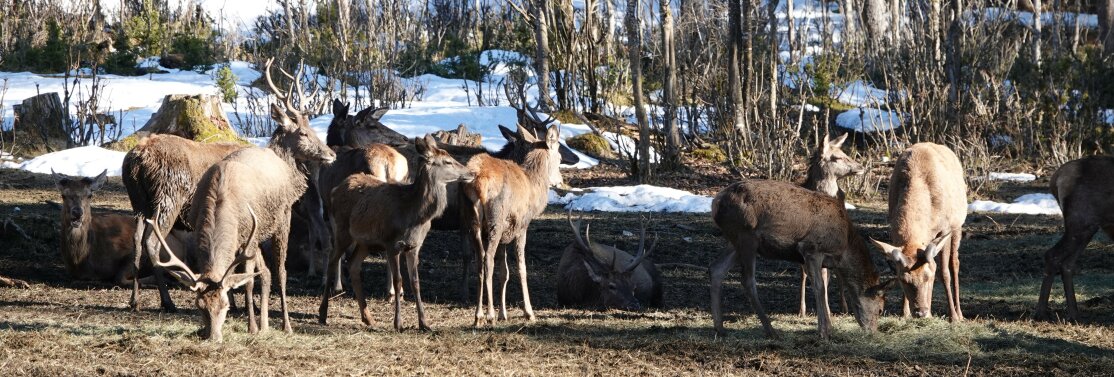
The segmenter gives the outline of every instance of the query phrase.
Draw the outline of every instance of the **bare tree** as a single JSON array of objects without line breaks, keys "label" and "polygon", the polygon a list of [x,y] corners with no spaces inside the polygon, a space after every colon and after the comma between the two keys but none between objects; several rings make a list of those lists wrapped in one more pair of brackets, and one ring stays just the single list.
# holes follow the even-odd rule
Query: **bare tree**
[{"label": "bare tree", "polygon": [[662,163],[666,165],[675,167],[680,165],[679,146],[681,142],[676,113],[677,106],[676,101],[676,82],[677,78],[676,55],[674,39],[674,23],[670,0],[660,0],[662,53],[664,76],[662,92],[663,121],[665,138],[665,147],[663,152]]},{"label": "bare tree", "polygon": [[639,156],[638,167],[638,180],[643,183],[649,182],[651,176],[649,148],[650,140],[649,123],[644,105],[641,62],[642,52],[642,35],[638,13],[640,6],[640,0],[628,0],[625,26],[627,30],[628,42],[628,49],[631,77],[633,104],[637,122],[639,126],[639,133],[638,152]]},{"label": "bare tree", "polygon": [[546,10],[548,7],[548,0],[534,0],[530,11],[532,17],[536,47],[534,64],[537,76],[538,90],[539,95],[538,104],[540,110],[547,112],[551,110],[549,92],[549,58],[548,31]]}]

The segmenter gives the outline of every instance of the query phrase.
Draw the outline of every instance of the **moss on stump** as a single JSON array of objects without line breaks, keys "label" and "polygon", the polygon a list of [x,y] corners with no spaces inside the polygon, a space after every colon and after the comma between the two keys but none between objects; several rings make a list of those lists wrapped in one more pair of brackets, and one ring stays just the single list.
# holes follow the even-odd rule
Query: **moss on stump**
[{"label": "moss on stump", "polygon": [[251,145],[248,141],[240,137],[232,128],[221,107],[221,103],[218,97],[209,95],[167,95],[159,109],[142,128],[134,134],[114,143],[109,144],[107,148],[123,151],[127,151],[136,146],[140,138],[149,134],[172,134],[199,142],[233,142],[245,145]]},{"label": "moss on stump", "polygon": [[568,146],[591,156],[604,159],[611,159],[615,158],[615,154],[612,150],[610,145],[606,139],[595,133],[589,132],[566,139],[565,141]]}]

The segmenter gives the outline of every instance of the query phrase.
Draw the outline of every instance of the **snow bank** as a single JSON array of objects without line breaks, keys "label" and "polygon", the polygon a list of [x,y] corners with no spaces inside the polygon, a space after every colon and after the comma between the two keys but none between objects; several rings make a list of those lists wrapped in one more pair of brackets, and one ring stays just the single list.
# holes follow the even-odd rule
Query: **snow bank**
[{"label": "snow bank", "polygon": [[1025,194],[1015,199],[1013,203],[1002,203],[991,201],[983,201],[979,200],[972,202],[969,206],[969,212],[988,212],[1012,214],[1047,215],[1062,215],[1061,211],[1056,200],[1051,194],[1043,193]]},{"label": "snow bank", "polygon": [[843,128],[860,132],[866,133],[891,130],[901,126],[903,117],[900,113],[872,108],[859,108],[850,110],[840,114],[836,118],[836,125]]},{"label": "snow bank", "polygon": [[597,187],[585,189],[585,193],[579,196],[573,193],[569,193],[562,197],[550,190],[549,195],[550,204],[564,205],[566,209],[581,211],[628,212],[680,212],[703,213],[710,213],[712,198],[671,188],[648,185],[638,185],[636,186]]},{"label": "snow bank", "polygon": [[1018,173],[996,172],[990,172],[989,175],[989,179],[993,181],[998,181],[1021,182],[1030,182],[1035,180],[1036,176],[1032,174],[1026,173]]},{"label": "snow bank", "polygon": [[81,176],[90,177],[95,176],[106,170],[108,171],[108,176],[120,176],[122,161],[125,153],[106,149],[94,146],[86,146],[64,150],[43,155],[22,163],[18,168],[32,172],[43,174],[50,174],[52,169],[58,173],[73,176]]},{"label": "snow bank", "polygon": [[880,106],[889,103],[891,96],[895,96],[899,98],[905,97],[903,93],[890,94],[890,91],[876,88],[869,84],[860,80],[858,80],[841,87],[834,87],[830,89],[830,95],[835,99],[842,103],[857,107],[870,106]]}]

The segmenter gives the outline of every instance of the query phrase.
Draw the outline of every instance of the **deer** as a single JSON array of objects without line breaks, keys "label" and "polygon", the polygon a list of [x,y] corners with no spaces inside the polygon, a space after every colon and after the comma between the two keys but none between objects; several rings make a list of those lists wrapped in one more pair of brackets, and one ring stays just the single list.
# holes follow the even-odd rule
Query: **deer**
[{"label": "deer", "polygon": [[1073,279],[1077,271],[1076,262],[1080,252],[1084,250],[1100,228],[1114,238],[1114,185],[1111,181],[1109,173],[1114,172],[1114,157],[1104,156],[1090,156],[1064,163],[1050,178],[1050,191],[1057,200],[1062,212],[1064,231],[1059,241],[1046,251],[1044,258],[1044,272],[1035,315],[1039,319],[1049,319],[1048,301],[1056,275],[1061,275],[1065,293],[1066,319],[1072,322],[1078,321],[1078,310]]},{"label": "deer", "polygon": [[[136,215],[134,244],[133,269],[141,270],[143,258],[153,255],[160,247],[143,219],[153,218],[160,229],[172,229],[176,223],[187,229],[191,226],[186,218],[198,181],[207,169],[230,154],[246,147],[235,143],[202,143],[169,134],[152,134],[140,138],[136,147],[125,154],[122,165],[122,180],[127,192],[133,211]],[[163,274],[157,272],[153,274],[159,291],[161,308],[167,312],[177,312],[176,307],[169,295]],[[138,310],[139,280],[134,280],[129,305],[133,311]]]},{"label": "deer", "polygon": [[[383,252],[387,261],[387,272],[394,290],[401,293],[394,296],[394,329],[402,332],[401,313],[402,280],[399,257],[405,255],[409,281],[416,302],[419,330],[430,331],[422,301],[418,268],[419,252],[434,218],[441,215],[447,204],[447,184],[451,182],[469,182],[476,177],[476,173],[462,165],[443,150],[439,149],[435,140],[428,135],[424,138],[415,140],[421,164],[414,173],[413,183],[389,183],[368,174],[352,175],[332,191],[332,207],[334,211],[334,245],[329,266],[337,265],[346,250],[355,249],[349,261],[349,272],[363,323],[370,326],[372,322],[363,288],[361,274],[363,260],[372,252]],[[332,283],[338,278],[337,269],[329,268],[319,311],[319,323],[326,324],[330,297],[334,294]]]},{"label": "deer", "polygon": [[[544,210],[548,202],[547,188],[560,181],[552,178],[561,176],[558,167],[560,161],[559,144],[560,129],[557,125],[550,126],[541,140],[535,138],[531,132],[520,125],[518,136],[533,149],[526,153],[521,165],[484,154],[476,155],[469,160],[467,166],[478,174],[473,181],[463,184],[462,221],[470,247],[477,259],[477,271],[481,273],[477,288],[477,308],[474,326],[478,327],[485,322],[493,324],[495,319],[492,285],[495,254],[502,246],[514,242],[517,249],[518,275],[523,298],[523,314],[529,322],[536,319],[529,296],[525,258],[526,235],[530,222]],[[506,320],[506,285],[509,280],[509,273],[505,264],[499,319]],[[483,300],[486,290],[487,312],[485,317]]]},{"label": "deer", "polygon": [[565,248],[557,269],[557,300],[559,305],[568,307],[577,306],[605,309],[640,310],[644,304],[650,307],[660,307],[663,293],[660,273],[654,264],[646,258],[652,254],[657,242],[656,233],[653,243],[646,250],[646,223],[642,222],[638,250],[635,257],[617,248],[595,243],[590,240],[589,225],[585,227],[585,236],[580,235],[581,221],[573,223],[570,210],[568,220],[574,236],[574,242]]},{"label": "deer", "polygon": [[[865,170],[861,164],[853,160],[843,152],[841,148],[849,134],[845,134],[833,140],[827,134],[814,151],[810,159],[805,181],[802,183],[802,187],[823,193],[829,196],[845,200],[845,192],[838,186],[838,181],[847,176],[864,174]],[[799,316],[805,317],[807,309],[806,291],[808,275],[807,269],[802,265],[801,274]],[[841,306],[844,312],[848,311],[844,294],[841,290]],[[829,276],[825,268],[821,278],[827,280]]]},{"label": "deer", "polygon": [[931,317],[931,303],[935,277],[941,279],[947,296],[949,320],[956,323],[963,320],[959,294],[959,250],[967,209],[967,191],[963,167],[955,153],[945,146],[927,142],[912,145],[899,156],[891,175],[888,194],[889,211],[888,216],[890,243],[874,240],[897,273],[904,294],[903,317]]},{"label": "deer", "polygon": [[390,109],[386,108],[367,107],[353,116],[348,115],[349,105],[334,98],[332,105],[334,117],[328,128],[326,141],[329,147],[340,147],[345,146],[355,148],[359,148],[374,144],[385,144],[395,146],[405,145],[411,142],[410,139],[382,124],[379,120]]},{"label": "deer", "polygon": [[[94,178],[84,177],[71,177],[51,171],[62,197],[60,218],[61,222],[60,240],[62,258],[68,274],[74,279],[104,281],[122,285],[131,285],[133,280],[138,281],[141,274],[151,274],[146,270],[137,270],[133,268],[135,223],[131,216],[104,213],[94,214],[91,210],[91,204],[94,193],[100,189],[106,181],[107,169]],[[176,230],[170,236],[170,251],[178,255],[183,256],[190,238],[187,232]]]},{"label": "deer", "polygon": [[30,289],[30,284],[26,281],[18,279],[10,278],[0,275],[0,287],[8,287],[22,289]]},{"label": "deer", "polygon": [[[744,292],[762,324],[766,336],[772,338],[777,336],[757,295],[755,275],[756,257],[804,264],[812,276],[819,276],[823,268],[833,269],[840,277],[839,281],[852,298],[849,302],[852,312],[861,328],[874,332],[884,304],[884,291],[894,280],[881,283],[866,243],[854,227],[841,200],[786,182],[763,180],[746,180],[730,185],[715,196],[711,208],[712,219],[732,247],[721,253],[710,266],[711,310],[716,334],[724,334],[721,304],[723,283],[730,269],[736,265],[741,267]],[[828,339],[830,331],[830,311],[826,300],[827,286],[823,279],[812,279],[820,339]]]}]

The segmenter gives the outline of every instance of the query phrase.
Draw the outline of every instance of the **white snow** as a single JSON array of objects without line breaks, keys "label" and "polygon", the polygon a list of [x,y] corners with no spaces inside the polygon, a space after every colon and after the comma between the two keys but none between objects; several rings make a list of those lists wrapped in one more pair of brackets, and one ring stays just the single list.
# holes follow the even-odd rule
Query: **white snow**
[{"label": "white snow", "polygon": [[830,89],[830,95],[835,99],[842,103],[857,107],[872,106],[880,106],[890,102],[891,97],[895,97],[899,99],[904,97],[904,93],[900,92],[893,94],[890,91],[876,88],[872,85],[861,80],[857,80],[840,87],[834,87]]},{"label": "white snow", "polygon": [[1023,195],[1014,200],[1013,203],[1003,203],[991,201],[977,200],[969,204],[969,212],[989,212],[1013,214],[1046,215],[1061,215],[1061,211],[1056,200],[1051,194],[1045,193],[1033,193]]},{"label": "white snow", "polygon": [[836,118],[836,125],[843,128],[865,133],[880,131],[888,131],[900,127],[902,124],[903,117],[900,113],[896,112],[870,108],[859,108],[857,109],[852,109],[840,114]]},{"label": "white snow", "polygon": [[997,181],[1024,182],[1030,182],[1035,180],[1036,176],[1032,174],[1028,173],[1019,173],[997,172],[990,172],[989,175],[989,179],[993,181]]},{"label": "white snow", "polygon": [[638,185],[636,186],[596,187],[584,189],[585,194],[579,195],[569,193],[561,197],[551,190],[549,194],[550,204],[559,204],[576,211],[633,212],[680,212],[703,213],[711,212],[712,197],[697,195],[681,190],[671,188],[648,185]]},{"label": "white snow", "polygon": [[20,169],[42,174],[50,174],[52,169],[57,173],[73,176],[81,176],[90,177],[95,176],[107,170],[107,176],[120,176],[122,161],[125,153],[106,149],[94,146],[88,146],[69,149],[42,155],[19,165]]}]

